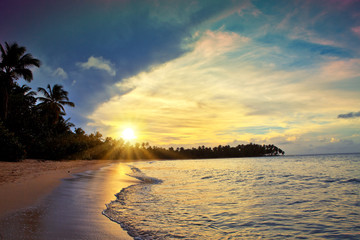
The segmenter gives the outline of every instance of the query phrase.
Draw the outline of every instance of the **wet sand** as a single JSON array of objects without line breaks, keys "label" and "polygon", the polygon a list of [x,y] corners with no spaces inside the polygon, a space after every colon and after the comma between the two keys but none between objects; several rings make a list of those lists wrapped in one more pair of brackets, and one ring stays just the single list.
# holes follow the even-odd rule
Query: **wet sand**
[{"label": "wet sand", "polygon": [[[29,168],[21,170],[28,173],[9,176],[7,182],[2,180],[6,176],[5,169],[10,173],[14,172],[7,166],[1,166],[0,190],[0,239],[132,239],[118,224],[111,221],[102,214],[106,204],[115,199],[114,195],[122,189],[138,182],[125,174],[131,171],[125,163],[112,163],[108,161],[87,161],[75,163],[75,161],[63,164],[56,162],[44,163],[31,161],[26,163],[15,163],[22,164],[19,168]],[[36,168],[31,170],[31,166]]]},{"label": "wet sand", "polygon": [[29,160],[25,160],[21,162],[0,162],[0,217],[8,213],[34,204],[48,194],[61,183],[61,179],[72,177],[72,174],[85,171],[98,169],[111,163],[111,161],[96,160],[67,161],[49,161]]}]

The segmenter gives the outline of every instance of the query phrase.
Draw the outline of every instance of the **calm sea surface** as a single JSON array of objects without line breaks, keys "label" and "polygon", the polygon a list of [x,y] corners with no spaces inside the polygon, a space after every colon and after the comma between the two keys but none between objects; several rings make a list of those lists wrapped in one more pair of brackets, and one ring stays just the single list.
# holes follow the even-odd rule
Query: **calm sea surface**
[{"label": "calm sea surface", "polygon": [[118,222],[137,239],[360,239],[360,154],[296,156],[257,158],[194,160],[139,162],[132,164],[133,176],[143,180],[143,183],[126,188],[117,195],[117,200],[109,204],[104,214],[114,221]]}]

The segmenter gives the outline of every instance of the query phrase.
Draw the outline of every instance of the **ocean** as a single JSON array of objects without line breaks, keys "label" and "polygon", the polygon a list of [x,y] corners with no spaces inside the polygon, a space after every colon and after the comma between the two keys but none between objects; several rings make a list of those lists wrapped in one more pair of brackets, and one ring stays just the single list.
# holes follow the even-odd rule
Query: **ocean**
[{"label": "ocean", "polygon": [[131,164],[132,172],[131,176],[141,180],[140,184],[133,185],[116,194],[116,200],[107,204],[103,214],[120,225],[137,240],[154,239],[360,239],[360,154],[336,154],[330,155],[287,156],[252,158],[214,159],[136,162]]}]

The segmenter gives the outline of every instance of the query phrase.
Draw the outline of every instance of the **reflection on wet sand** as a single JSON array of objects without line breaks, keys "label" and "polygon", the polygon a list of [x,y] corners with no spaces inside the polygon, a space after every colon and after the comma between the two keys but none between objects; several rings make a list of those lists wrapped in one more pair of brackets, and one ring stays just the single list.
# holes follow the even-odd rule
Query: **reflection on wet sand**
[{"label": "reflection on wet sand", "polygon": [[136,180],[126,175],[130,170],[127,165],[117,163],[97,171],[90,171],[78,174],[73,178],[63,180],[62,184],[38,205],[7,216],[0,220],[0,234],[5,239],[132,239],[123,231],[119,225],[111,221],[101,214],[106,204],[115,199],[114,195],[123,188],[136,183]]}]

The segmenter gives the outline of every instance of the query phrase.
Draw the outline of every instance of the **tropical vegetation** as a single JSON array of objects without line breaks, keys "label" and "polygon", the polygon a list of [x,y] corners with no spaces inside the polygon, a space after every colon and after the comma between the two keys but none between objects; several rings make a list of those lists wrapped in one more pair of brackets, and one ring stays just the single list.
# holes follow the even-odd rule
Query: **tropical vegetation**
[{"label": "tropical vegetation", "polygon": [[0,101],[0,119],[4,121],[7,119],[8,109],[9,92],[11,91],[12,87],[16,84],[15,81],[22,77],[26,81],[31,82],[33,78],[32,72],[29,68],[33,66],[40,67],[40,61],[37,59],[32,57],[32,55],[26,52],[26,48],[20,46],[16,43],[9,44],[5,42],[4,46],[0,44],[1,55],[0,70],[0,92],[1,96]]},{"label": "tropical vegetation", "polygon": [[47,122],[48,120],[51,124],[55,124],[59,122],[60,118],[60,116],[64,116],[66,115],[64,106],[68,106],[75,107],[74,103],[69,101],[68,94],[68,92],[63,89],[63,86],[56,84],[52,87],[48,84],[47,86],[47,90],[41,87],[38,88],[38,92],[42,93],[45,96],[36,98],[41,102],[38,106],[42,110],[44,114],[43,115],[47,117]]},{"label": "tropical vegetation", "polygon": [[48,84],[46,88],[39,87],[37,92],[33,91],[29,86],[25,85],[20,86],[16,80],[21,78],[29,82],[33,79],[31,67],[40,67],[40,61],[32,57],[32,55],[26,52],[26,48],[20,46],[16,43],[10,44],[5,42],[4,46],[0,45],[1,50],[0,75],[0,99],[1,103],[0,112],[0,159],[4,161],[17,161],[27,158],[60,160],[65,159],[121,159],[126,160],[149,159],[170,159],[243,157],[266,156],[284,154],[284,151],[273,145],[260,145],[251,143],[234,147],[221,145],[212,148],[203,146],[196,148],[186,149],[182,147],[176,148],[166,148],[151,146],[147,143],[137,144],[132,145],[122,139],[103,138],[100,132],[88,134],[81,128],[77,128],[71,123],[69,118],[65,119],[66,114],[65,107],[75,107],[74,103],[69,100],[68,93],[61,85],[56,84],[52,86]]}]

